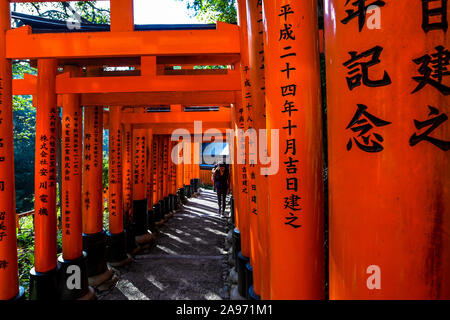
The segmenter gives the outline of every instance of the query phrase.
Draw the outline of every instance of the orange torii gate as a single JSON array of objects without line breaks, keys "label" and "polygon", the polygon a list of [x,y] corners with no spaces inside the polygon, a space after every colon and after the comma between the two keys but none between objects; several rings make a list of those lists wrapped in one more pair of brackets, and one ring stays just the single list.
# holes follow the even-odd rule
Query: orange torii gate
[{"label": "orange torii gate", "polygon": [[[370,9],[352,15],[356,4],[335,0],[325,1],[325,33],[319,33],[315,1],[274,0],[268,1],[238,0],[239,26],[218,23],[214,29],[134,31],[132,0],[111,0],[111,29],[106,32],[35,33],[28,25],[10,31],[10,2],[48,2],[0,0],[0,140],[0,299],[18,299],[24,294],[18,283],[14,191],[11,95],[32,95],[36,109],[35,228],[35,267],[31,271],[31,299],[84,299],[93,296],[88,284],[93,286],[112,277],[105,262],[115,266],[129,263],[129,256],[153,240],[159,226],[169,219],[180,201],[197,193],[199,136],[215,130],[231,138],[233,203],[236,226],[233,236],[239,295],[252,299],[324,299],[327,268],[330,299],[371,299],[394,298],[449,299],[449,277],[445,272],[450,263],[448,244],[449,145],[443,139],[448,133],[446,106],[448,91],[445,80],[447,62],[448,1],[442,1],[442,6],[397,1],[371,10],[383,13],[383,25],[366,27],[362,18]],[[102,230],[101,171],[98,167],[103,128],[109,129],[109,231]],[[56,258],[56,150],[62,148],[64,181],[62,185],[63,254]],[[330,236],[329,265],[326,265],[323,163],[323,131],[328,131]],[[322,128],[319,53],[323,53],[323,35],[326,43],[328,128]],[[12,80],[11,60],[28,58],[38,69],[38,75]],[[259,144],[256,164],[252,130],[268,130],[267,146]],[[67,290],[67,281],[76,266],[82,280],[80,290]],[[57,146],[58,107],[63,107],[63,146]],[[175,150],[186,162],[175,165],[170,161],[172,146],[178,141],[183,148]],[[229,68],[216,70],[194,69],[198,65],[225,65]],[[430,72],[434,57],[441,60],[435,75]],[[188,110],[211,105],[219,106],[217,111]],[[408,59],[398,59],[398,53],[409,46]],[[172,141],[175,129],[184,129],[185,135]],[[84,137],[81,133],[80,111],[84,109]],[[204,121],[200,132],[195,132],[198,119]],[[130,67],[125,72],[103,67]],[[402,22],[406,37],[397,24]],[[369,130],[379,128],[383,135]],[[409,13],[401,18],[397,12]],[[389,63],[397,68],[387,69]]]},{"label": "orange torii gate", "polygon": [[[36,98],[33,102],[37,109],[36,188],[36,265],[31,274],[31,299],[84,299],[92,295],[87,283],[96,284],[112,276],[105,263],[120,265],[128,262],[129,244],[135,242],[127,240],[127,221],[140,228],[136,239],[140,245],[149,241],[148,220],[161,221],[168,218],[176,206],[175,195],[180,187],[182,167],[170,165],[170,134],[174,129],[184,128],[193,132],[193,120],[204,120],[204,129],[219,128],[224,132],[232,126],[230,109],[221,109],[213,117],[207,112],[184,112],[179,106],[168,112],[155,114],[140,112],[139,108],[158,105],[228,105],[234,102],[235,92],[240,90],[240,74],[232,70],[193,70],[191,65],[232,65],[239,60],[239,45],[236,26],[219,23],[215,29],[134,32],[132,1],[111,0],[111,31],[55,34],[42,33],[36,34],[27,26],[9,31],[9,1],[1,1],[1,29],[2,128],[4,154],[12,155],[11,94],[29,94]],[[0,299],[9,299],[22,296],[17,279],[17,258],[15,238],[14,197],[12,158],[8,157],[8,168],[1,172],[5,183],[1,201],[8,238],[2,233],[0,256],[8,267],[0,270]],[[63,256],[56,260],[56,138],[57,111],[63,106],[63,212]],[[101,179],[102,127],[109,128],[109,231],[105,235],[102,224]],[[38,69],[38,75],[12,81],[11,59],[29,59]],[[164,174],[160,174],[162,184],[157,185],[153,175],[152,184],[162,193],[148,201],[147,183],[148,154],[159,167],[164,166]],[[81,275],[81,289],[71,290],[66,285],[73,266],[78,267]],[[104,71],[103,66],[130,66],[134,71]],[[158,203],[164,207],[156,218],[155,207]],[[200,178],[192,164],[191,178]],[[137,108],[138,114],[124,111],[127,107]],[[155,141],[161,145],[153,155]],[[81,132],[84,108],[84,137]],[[172,65],[182,66],[182,70],[173,70]],[[102,109],[107,106],[110,110],[105,116]],[[63,73],[59,73],[56,67],[64,67]],[[13,193],[5,197],[7,190]]]}]

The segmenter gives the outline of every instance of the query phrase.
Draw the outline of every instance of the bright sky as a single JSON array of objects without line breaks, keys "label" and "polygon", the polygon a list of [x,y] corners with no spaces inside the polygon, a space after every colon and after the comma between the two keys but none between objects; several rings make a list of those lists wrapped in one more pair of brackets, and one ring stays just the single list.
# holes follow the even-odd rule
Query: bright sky
[{"label": "bright sky", "polygon": [[[201,23],[195,18],[191,18],[186,7],[186,2],[173,0],[134,0],[134,12],[135,24],[192,24]],[[96,4],[101,7],[109,7],[109,2],[100,1]],[[18,7],[18,11],[28,13],[27,11],[21,10]]]},{"label": "bright sky", "polygon": [[190,18],[189,13],[186,7],[186,2],[173,0],[134,0],[134,6],[135,24],[180,24],[199,23],[196,18]]}]

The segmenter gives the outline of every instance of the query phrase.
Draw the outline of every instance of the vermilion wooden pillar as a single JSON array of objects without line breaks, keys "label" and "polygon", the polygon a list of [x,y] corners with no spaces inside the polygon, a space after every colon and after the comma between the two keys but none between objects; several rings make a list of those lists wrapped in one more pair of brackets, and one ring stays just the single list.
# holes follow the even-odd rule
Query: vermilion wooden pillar
[{"label": "vermilion wooden pillar", "polygon": [[133,227],[136,237],[136,241],[140,244],[145,244],[151,240],[151,236],[148,231],[147,212],[148,208],[147,197],[147,160],[148,130],[140,128],[133,130]]},{"label": "vermilion wooden pillar", "polygon": [[[249,144],[249,156],[257,159],[255,165],[250,168],[251,209],[250,216],[252,228],[251,229],[253,242],[252,249],[255,255],[253,269],[254,282],[253,285],[254,293],[258,296],[268,299],[269,289],[269,283],[268,238],[268,234],[267,230],[268,226],[268,177],[261,174],[261,161],[266,159],[260,159],[259,155],[265,150],[260,150],[264,145],[259,144],[258,149],[253,150]],[[258,138],[262,137],[262,130],[266,129],[265,100],[264,50],[263,39],[262,10],[262,1],[254,0],[246,0],[249,59],[248,70],[245,74],[251,85],[249,91],[251,95],[251,106],[249,111],[252,113],[252,126],[256,131]],[[255,139],[253,146],[261,141]]]},{"label": "vermilion wooden pillar", "polygon": [[176,200],[175,201],[176,191],[176,165],[173,163],[172,158],[172,150],[176,144],[171,139],[169,135],[169,143],[168,158],[170,170],[170,183],[169,198],[171,206],[172,212],[176,211],[175,210]]},{"label": "vermilion wooden pillar", "polygon": [[322,145],[319,56],[318,39],[317,4],[312,1],[277,1],[264,2],[265,54],[266,86],[266,106],[267,126],[269,130],[279,129],[279,141],[271,141],[272,144],[279,143],[279,152],[270,156],[279,161],[279,172],[269,176],[269,197],[270,271],[270,299],[324,299],[324,293],[323,206]]},{"label": "vermilion wooden pillar", "polygon": [[108,244],[108,262],[113,265],[121,265],[129,262],[130,260],[127,255],[126,235],[124,231],[123,216],[122,178],[122,141],[121,106],[110,106],[109,131],[109,195],[108,199],[109,221]]},{"label": "vermilion wooden pillar", "polygon": [[55,88],[55,83],[57,68],[57,59],[39,59],[38,64],[37,101],[36,120],[35,178],[35,266],[30,272],[30,296],[31,300],[52,299],[57,299],[58,295],[57,282],[57,255],[56,234],[57,230],[56,203],[56,163],[57,145],[56,141],[57,131],[57,100]]},{"label": "vermilion wooden pillar", "polygon": [[249,164],[248,161],[248,145],[244,133],[249,127],[251,116],[249,108],[252,108],[251,91],[251,84],[249,74],[248,62],[249,60],[246,3],[246,1],[238,1],[238,9],[240,33],[241,55],[240,72],[241,70],[241,96],[236,98],[237,123],[240,130],[237,134],[237,152],[238,170],[241,194],[238,204],[239,210],[241,245],[241,254],[238,259],[239,293],[244,297],[248,297],[249,293],[247,284],[253,281],[253,277],[246,279],[245,274],[252,275],[246,271],[248,262],[252,255],[252,238],[250,232],[250,213],[251,211],[249,206],[251,197]]},{"label": "vermilion wooden pillar", "polygon": [[[152,168],[151,172],[152,176],[152,188],[153,204],[155,205],[159,202],[158,195],[158,155],[159,147],[158,149],[159,141],[159,137],[158,135],[154,135],[152,145]],[[155,215],[157,214],[155,211]],[[154,217],[157,218],[157,216]]]},{"label": "vermilion wooden pillar", "polygon": [[358,8],[351,2],[328,0],[324,4],[327,72],[330,220],[330,299],[450,299],[450,237],[450,153],[449,90],[448,1],[378,1],[378,6],[366,11]]},{"label": "vermilion wooden pillar", "polygon": [[235,231],[237,234],[240,229],[240,220],[239,216],[240,214],[239,207],[240,187],[239,172],[239,168],[237,162],[237,151],[238,153],[237,144],[237,139],[238,121],[237,123],[238,113],[237,104],[231,104],[231,121],[233,130],[232,135],[227,138],[233,143],[230,143],[230,154],[231,164],[230,164],[232,176],[232,191],[234,206],[234,216],[235,226],[237,230]]},{"label": "vermilion wooden pillar", "polygon": [[166,209],[164,198],[164,167],[163,169],[164,158],[163,147],[164,139],[162,135],[159,135],[158,138],[157,171],[157,177],[158,175],[157,184],[157,189],[159,208],[160,206],[159,222],[162,223],[163,221]]},{"label": "vermilion wooden pillar", "polygon": [[[260,155],[263,154],[267,155],[267,149],[261,149],[267,146],[260,141],[266,127],[265,88],[264,37],[262,18],[262,1],[249,0],[247,10],[248,14],[249,44],[249,55],[250,81],[254,84],[251,88],[253,107],[255,111],[253,116],[255,129],[258,131],[258,160],[256,172],[257,198],[257,213],[259,246],[261,278],[261,291],[260,295],[262,299],[268,299],[270,290],[269,271],[270,266],[269,261],[269,235],[268,231],[269,223],[268,201],[269,197],[268,190],[268,176],[261,173],[262,168],[264,167],[267,159],[261,159]],[[266,133],[265,139],[267,142],[268,138]]]},{"label": "vermilion wooden pillar", "polygon": [[124,213],[125,214],[127,223],[131,226],[133,219],[133,215],[132,211],[133,203],[133,148],[132,150],[133,142],[133,132],[131,124],[123,124],[124,135],[123,150],[123,191]]},{"label": "vermilion wooden pillar", "polygon": [[12,110],[12,76],[11,61],[6,58],[6,43],[5,39],[6,31],[10,29],[10,14],[9,1],[3,0],[0,3],[0,108],[0,112],[2,120],[0,123],[0,203],[1,210],[0,215],[0,300],[18,299],[23,296],[23,288],[19,288],[18,277],[17,251],[16,230],[16,223],[14,177],[13,123]]},{"label": "vermilion wooden pillar", "polygon": [[[83,240],[83,248],[87,255],[87,270],[93,286],[98,285],[105,281],[109,280],[112,275],[112,271],[108,270],[106,262],[106,233],[103,227],[103,219],[104,203],[102,202],[103,190],[103,107],[100,106],[84,107],[84,132],[82,170],[83,174],[82,204]],[[104,277],[92,278],[104,273]]]},{"label": "vermilion wooden pillar", "polygon": [[162,156],[163,178],[163,194],[164,206],[165,210],[164,213],[165,215],[169,214],[171,210],[169,198],[170,180],[169,173],[170,175],[169,166],[170,166],[169,161],[169,136],[167,135],[163,135],[162,138]]},{"label": "vermilion wooden pillar", "polygon": [[134,31],[134,17],[133,4],[133,0],[110,0],[111,22],[111,32],[117,32]]},{"label": "vermilion wooden pillar", "polygon": [[[75,94],[66,94],[62,96],[63,100],[62,133],[62,219],[62,236],[63,250],[62,255],[64,260],[74,260],[82,256],[82,217],[81,213],[82,167],[81,161],[82,147],[82,140],[81,136],[82,130],[82,109],[80,105],[80,96]],[[64,66],[64,72],[70,72],[73,77],[80,74],[78,67],[72,66]]]},{"label": "vermilion wooden pillar", "polygon": [[147,217],[148,227],[151,232],[156,232],[155,225],[155,214],[153,206],[154,206],[153,192],[154,184],[154,180],[153,173],[154,175],[153,160],[154,156],[153,149],[153,133],[152,129],[147,129],[147,188],[147,210],[148,212]]},{"label": "vermilion wooden pillar", "polygon": [[[82,229],[82,210],[81,206],[82,190],[82,121],[83,113],[80,103],[80,96],[76,94],[66,94],[62,96],[63,111],[62,120],[62,179],[61,200],[62,206],[61,210],[62,214],[62,240],[63,250],[62,255],[57,259],[61,264],[61,299],[66,300],[73,300],[80,299],[87,295],[94,296],[93,289],[89,290],[87,267],[87,254],[83,252]],[[75,266],[79,269],[80,287],[76,288],[69,286],[68,281],[72,274],[72,268]],[[79,76],[80,72],[79,68],[75,66],[64,66],[64,72],[68,72],[73,76]]]},{"label": "vermilion wooden pillar", "polygon": [[83,223],[83,232],[86,234],[95,234],[103,232],[103,206],[101,198],[102,193],[103,153],[103,109],[100,105],[93,107],[88,107],[84,109],[84,138],[83,145],[84,149],[83,160],[83,196],[82,201]]},{"label": "vermilion wooden pillar", "polygon": [[153,156],[154,158],[153,151],[153,133],[152,129],[147,129],[147,192],[148,206],[148,210],[152,210],[153,206]]},{"label": "vermilion wooden pillar", "polygon": [[191,143],[183,140],[183,153],[184,173],[184,183],[186,192],[186,196],[189,197],[191,196],[191,189],[190,184],[191,174],[191,161],[192,163],[191,156],[192,149],[191,147]]}]

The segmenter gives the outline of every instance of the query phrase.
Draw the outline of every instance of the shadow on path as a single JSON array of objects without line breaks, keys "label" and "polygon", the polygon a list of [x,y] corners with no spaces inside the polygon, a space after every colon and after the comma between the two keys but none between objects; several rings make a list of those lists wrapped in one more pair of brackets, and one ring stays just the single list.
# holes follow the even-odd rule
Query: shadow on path
[{"label": "shadow on path", "polygon": [[160,229],[160,233],[156,241],[157,245],[143,254],[135,256],[133,263],[126,267],[118,269],[121,274],[120,279],[115,288],[99,298],[104,300],[212,300],[229,299],[228,290],[224,290],[224,280],[228,270],[224,248],[227,227],[225,219],[217,214],[217,199],[215,193],[210,190],[202,190],[199,196],[188,199],[187,203],[168,221]]}]

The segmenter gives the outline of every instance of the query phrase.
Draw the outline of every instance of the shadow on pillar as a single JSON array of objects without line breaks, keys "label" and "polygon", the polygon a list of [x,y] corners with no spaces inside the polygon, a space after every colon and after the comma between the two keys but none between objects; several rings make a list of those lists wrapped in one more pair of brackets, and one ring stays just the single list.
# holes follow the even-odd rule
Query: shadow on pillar
[{"label": "shadow on pillar", "polygon": [[150,244],[152,241],[152,236],[149,231],[148,222],[148,199],[141,200],[133,200],[133,223],[135,240],[138,245],[143,246]]},{"label": "shadow on pillar", "polygon": [[192,196],[192,190],[191,185],[186,185],[184,186],[185,190],[185,194],[187,198],[191,198]]},{"label": "shadow on pillar", "polygon": [[96,299],[94,291],[89,285],[88,281],[87,260],[87,254],[83,251],[82,255],[79,258],[71,260],[65,260],[62,255],[59,256],[58,261],[61,267],[58,274],[58,280],[60,296],[60,300],[92,300]]},{"label": "shadow on pillar", "polygon": [[155,225],[155,229],[161,225],[161,202],[159,202],[153,205],[153,207],[152,212],[153,210],[153,217]]},{"label": "shadow on pillar", "polygon": [[123,266],[131,262],[131,258],[127,254],[126,231],[118,234],[112,234],[109,232],[107,232],[107,259],[108,263],[112,266],[117,267]]},{"label": "shadow on pillar", "polygon": [[165,204],[166,205],[164,200],[160,200],[159,203],[159,207],[160,207],[158,219],[157,225],[162,225],[164,223],[164,219],[166,208]]},{"label": "shadow on pillar", "polygon": [[181,207],[181,204],[186,202],[187,198],[186,200],[185,187],[181,187],[183,188],[179,188],[177,194],[178,192],[179,199],[181,203],[180,204]]},{"label": "shadow on pillar", "polygon": [[105,229],[102,232],[94,234],[83,234],[83,249],[87,255],[87,270],[89,285],[95,288],[110,280],[114,274],[107,266],[106,234]]},{"label": "shadow on pillar", "polygon": [[155,234],[157,231],[155,223],[155,214],[154,205],[151,210],[148,210],[147,215],[148,227],[152,234]]},{"label": "shadow on pillar", "polygon": [[250,293],[250,289],[254,290],[253,289],[253,270],[251,265],[250,262],[248,262],[245,267],[245,293],[247,294],[242,296],[246,297],[248,301],[249,300],[251,299]]},{"label": "shadow on pillar", "polygon": [[169,197],[166,197],[163,199],[164,203],[164,216],[163,218],[165,223],[167,221],[169,217],[168,216],[171,211],[170,205],[170,201]]},{"label": "shadow on pillar", "polygon": [[236,228],[234,228],[232,235],[233,254],[233,257],[235,264],[233,265],[238,266],[239,261],[238,260],[238,254],[241,250],[241,242],[240,231]]},{"label": "shadow on pillar", "polygon": [[249,299],[252,300],[261,300],[260,296],[258,295],[254,292],[254,288],[253,285],[251,285],[249,291]]},{"label": "shadow on pillar", "polygon": [[141,250],[140,246],[136,243],[135,231],[135,227],[134,224],[129,222],[130,221],[125,221],[124,225],[126,242],[126,252],[131,255],[135,255],[136,254]]},{"label": "shadow on pillar", "polygon": [[13,298],[8,301],[24,301],[25,299],[25,291],[23,287],[19,286],[19,293]]},{"label": "shadow on pillar", "polygon": [[230,212],[232,224],[234,227],[235,223],[235,211],[234,202],[234,198],[232,195],[230,198],[230,208],[231,214]]}]

